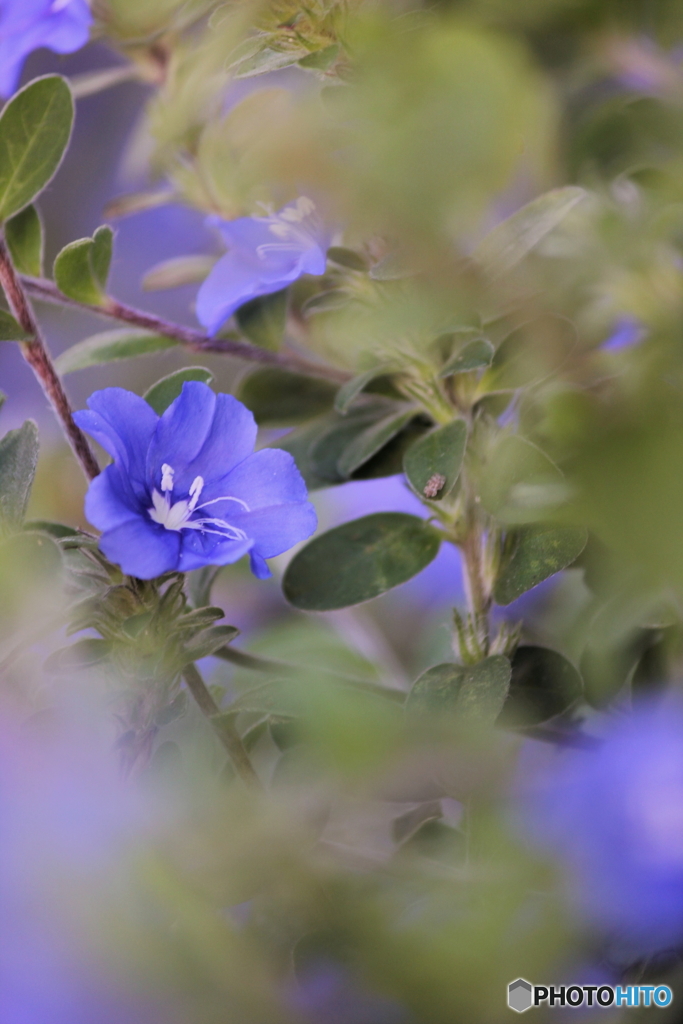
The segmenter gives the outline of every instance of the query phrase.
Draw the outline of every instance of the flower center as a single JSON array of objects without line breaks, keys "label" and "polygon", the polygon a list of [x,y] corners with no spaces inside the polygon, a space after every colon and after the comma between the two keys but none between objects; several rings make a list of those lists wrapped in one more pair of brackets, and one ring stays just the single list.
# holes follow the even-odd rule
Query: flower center
[{"label": "flower center", "polygon": [[265,218],[268,225],[269,232],[277,238],[280,242],[265,243],[257,247],[256,251],[260,258],[265,259],[268,252],[279,251],[295,251],[316,244],[314,215],[316,208],[312,200],[306,197],[300,197],[296,202],[277,213]]},{"label": "flower center", "polygon": [[190,486],[188,498],[172,502],[171,497],[174,486],[174,468],[166,463],[162,465],[161,493],[155,488],[152,493],[152,507],[148,508],[150,518],[168,530],[179,532],[185,529],[189,529],[220,536],[228,540],[247,540],[247,534],[240,528],[232,525],[223,518],[204,516],[192,518],[195,513],[213,504],[224,501],[234,501],[247,512],[251,510],[245,501],[231,496],[221,496],[201,505],[197,505],[206,481],[201,476],[197,476]]}]

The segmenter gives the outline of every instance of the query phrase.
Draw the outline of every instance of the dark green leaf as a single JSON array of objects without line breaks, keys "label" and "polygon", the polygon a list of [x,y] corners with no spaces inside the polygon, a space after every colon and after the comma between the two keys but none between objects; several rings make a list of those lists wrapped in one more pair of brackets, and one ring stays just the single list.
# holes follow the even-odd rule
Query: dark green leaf
[{"label": "dark green leaf", "polygon": [[74,112],[73,100],[66,79],[56,75],[49,75],[33,81],[17,93],[6,105],[0,116],[0,221],[6,221],[32,202],[50,182],[60,165],[70,139]]},{"label": "dark green leaf", "polygon": [[347,447],[370,426],[386,418],[388,410],[396,408],[382,399],[363,402],[346,415],[332,414],[325,418],[326,423],[322,422],[309,450],[310,463],[313,470],[320,478],[328,483],[339,483],[347,479],[339,470],[339,460]]},{"label": "dark green leaf", "polygon": [[568,527],[527,527],[514,532],[508,537],[509,549],[503,560],[494,590],[495,601],[501,605],[507,605],[538,584],[571,564],[580,554],[587,542],[587,532],[584,528]]},{"label": "dark green leaf", "polygon": [[334,385],[319,378],[309,377],[274,368],[262,368],[248,375],[240,385],[238,397],[253,413],[258,424],[264,426],[286,426],[304,422],[331,408],[337,391]]},{"label": "dark green leaf", "polygon": [[197,284],[204,281],[216,262],[214,258],[200,255],[189,255],[171,259],[160,263],[151,268],[142,279],[141,286],[144,291],[165,290],[191,284]]},{"label": "dark green leaf", "polygon": [[21,427],[7,433],[0,441],[0,519],[5,527],[11,529],[20,528],[24,518],[37,465],[39,450],[38,428],[33,421],[27,420]]},{"label": "dark green leaf", "polygon": [[492,344],[487,338],[481,337],[468,342],[446,362],[439,374],[440,379],[459,373],[467,372],[488,367],[492,361],[494,353],[494,348]]},{"label": "dark green leaf", "polygon": [[72,539],[76,539],[81,536],[85,536],[79,530],[64,524],[43,520],[29,520],[24,523],[24,529],[30,531],[36,531],[46,533],[54,538],[59,540]]},{"label": "dark green leaf", "polygon": [[161,415],[180,394],[184,383],[190,381],[199,381],[210,385],[214,378],[212,373],[204,367],[195,366],[183,368],[172,373],[161,379],[145,392],[144,397],[157,414]]},{"label": "dark green leaf", "polygon": [[404,469],[409,482],[419,496],[433,499],[441,499],[451,491],[459,475],[463,460],[467,439],[467,426],[464,420],[459,419],[429,432],[409,448],[404,457]]},{"label": "dark green leaf", "polygon": [[44,664],[44,670],[53,673],[62,673],[91,667],[105,661],[111,650],[111,645],[108,641],[93,638],[81,640],[70,646],[57,650],[47,658]]},{"label": "dark green leaf", "polygon": [[338,460],[337,466],[340,474],[343,478],[348,478],[378,452],[402,430],[415,417],[417,410],[415,408],[394,412],[368,427],[360,433],[346,446]]},{"label": "dark green leaf", "polygon": [[300,551],[290,563],[284,576],[283,589],[288,601],[302,610],[323,611],[350,606],[371,599],[408,580],[425,568],[437,555],[441,540],[437,532],[422,519],[403,513],[377,513],[340,526],[316,538]]},{"label": "dark green leaf", "polygon": [[126,329],[116,329],[94,335],[76,344],[60,355],[56,361],[57,370],[63,375],[78,370],[148,354],[176,346],[176,342],[168,338],[145,331]]},{"label": "dark green leaf", "polygon": [[235,313],[235,318],[241,332],[254,344],[260,347],[275,351],[280,348],[284,334],[286,323],[288,299],[288,290],[284,289],[274,293],[258,297],[242,305]]},{"label": "dark green leaf", "polygon": [[501,655],[493,655],[473,666],[463,666],[451,663],[440,664],[429,669],[420,676],[413,686],[407,699],[406,710],[409,714],[430,715],[454,714],[461,718],[493,725],[505,702],[511,678],[511,666],[509,660]]},{"label": "dark green leaf", "polygon": [[556,651],[538,646],[520,646],[512,658],[512,676],[509,693],[498,720],[499,724],[507,726],[523,726],[536,725],[564,712],[581,697],[583,689],[582,679],[578,671],[569,661]]},{"label": "dark green leaf", "polygon": [[29,205],[5,223],[6,240],[16,269],[21,274],[37,277],[42,276],[43,269],[43,227],[39,213],[33,205]]},{"label": "dark green leaf", "polygon": [[20,341],[25,340],[29,337],[12,315],[4,310],[0,309],[0,341]]},{"label": "dark green leaf", "polygon": [[429,430],[431,422],[422,417],[417,417],[409,422],[407,426],[388,442],[384,447],[352,474],[351,480],[367,480],[402,474],[405,455],[409,448]]},{"label": "dark green leaf", "polygon": [[532,201],[496,227],[485,237],[474,252],[474,259],[491,275],[495,277],[509,272],[551,231],[556,227],[571,210],[586,194],[584,190],[575,186],[568,186],[548,192]]},{"label": "dark green leaf", "polygon": [[335,400],[334,407],[338,412],[343,414],[347,412],[352,403],[365,389],[370,383],[378,377],[391,373],[392,367],[388,365],[382,365],[369,370],[353,378],[344,384],[337,393]]},{"label": "dark green leaf", "polygon": [[338,246],[333,246],[328,249],[327,254],[327,258],[338,265],[357,271],[364,272],[368,270],[368,263],[363,255],[354,250]]},{"label": "dark green leaf", "polygon": [[308,422],[290,432],[284,437],[272,443],[271,447],[283,449],[292,455],[309,491],[329,487],[332,483],[341,481],[329,481],[319,475],[311,459],[310,451],[320,436],[329,426],[329,417],[323,416]]}]

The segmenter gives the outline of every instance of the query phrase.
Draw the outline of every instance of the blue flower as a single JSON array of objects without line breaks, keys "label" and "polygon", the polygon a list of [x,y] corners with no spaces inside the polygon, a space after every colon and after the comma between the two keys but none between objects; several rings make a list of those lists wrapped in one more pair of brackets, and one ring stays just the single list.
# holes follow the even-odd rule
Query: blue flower
[{"label": "blue flower", "polygon": [[34,50],[40,47],[46,47],[60,54],[70,53],[84,46],[88,41],[92,17],[87,0],[0,0],[0,96],[8,97],[15,91],[25,58]]},{"label": "blue flower", "polygon": [[663,949],[683,942],[683,705],[666,701],[659,705],[643,704],[611,730],[595,749],[569,751],[548,767],[535,764],[532,779],[526,783],[525,832],[568,867],[571,903],[586,918],[638,955]]},{"label": "blue flower", "polygon": [[616,321],[613,332],[607,340],[600,345],[601,351],[619,351],[623,349],[637,344],[645,338],[648,333],[641,322],[633,317],[623,316]]},{"label": "blue flower", "polygon": [[280,291],[304,274],[322,275],[326,268],[326,252],[330,242],[330,235],[318,220],[314,203],[306,197],[302,197],[268,217],[251,217],[225,221],[217,217],[208,218],[207,223],[218,228],[229,250],[216,264],[199,290],[196,309],[198,319],[209,333],[215,333],[241,305],[257,297]]},{"label": "blue flower", "polygon": [[263,580],[271,575],[265,560],[283,552],[313,533],[317,524],[314,508],[308,501],[306,487],[292,457],[282,450],[264,449],[253,453],[257,430],[252,414],[233,396],[213,393],[203,382],[185,382],[181,394],[159,418],[143,398],[118,387],[95,392],[88,401],[89,410],[75,413],[76,422],[106,449],[114,460],[91,484],[84,504],[88,520],[103,532],[99,545],[106,556],[131,575],[148,580],[171,570],[187,571],[208,565],[222,565],[235,562],[249,551],[253,573]]}]

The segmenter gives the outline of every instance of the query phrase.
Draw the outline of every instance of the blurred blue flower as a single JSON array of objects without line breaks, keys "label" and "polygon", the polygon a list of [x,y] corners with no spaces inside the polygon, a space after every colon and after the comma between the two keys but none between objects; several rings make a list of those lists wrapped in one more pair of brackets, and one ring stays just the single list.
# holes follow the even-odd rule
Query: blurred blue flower
[{"label": "blurred blue flower", "polygon": [[257,430],[252,414],[233,396],[214,393],[203,383],[189,382],[160,418],[141,397],[118,387],[95,392],[88,401],[89,410],[75,413],[77,424],[95,438],[115,460],[91,484],[84,504],[89,521],[104,532],[99,542],[103,552],[127,573],[147,580],[170,570],[187,571],[208,565],[222,565],[235,562],[249,551],[253,573],[263,580],[271,575],[265,559],[282,553],[314,532],[317,522],[313,506],[308,502],[306,487],[292,457],[282,450],[266,449],[253,453]]},{"label": "blurred blue flower", "polygon": [[301,197],[274,214],[262,217],[250,217],[227,221],[214,217],[208,218],[207,223],[218,228],[229,250],[216,264],[198,292],[196,310],[198,319],[209,333],[215,333],[240,306],[257,297],[280,291],[304,274],[322,275],[326,267],[326,252],[330,242],[330,235],[317,217],[315,204],[307,197]]},{"label": "blurred blue flower", "polygon": [[92,17],[87,0],[0,0],[0,96],[9,97],[16,88],[24,60],[34,50],[40,47],[46,47],[60,54],[70,53],[84,46],[88,40]]},{"label": "blurred blue flower", "polygon": [[637,955],[664,949],[683,942],[683,704],[667,702],[638,705],[631,716],[615,725],[594,749],[568,751],[549,765],[523,763],[525,806],[523,817],[524,830],[537,845],[556,855],[568,868],[571,900],[584,916]]},{"label": "blurred blue flower", "polygon": [[623,316],[616,321],[613,332],[607,340],[600,345],[601,351],[618,351],[636,344],[640,342],[646,336],[647,332],[642,323],[634,317]]}]

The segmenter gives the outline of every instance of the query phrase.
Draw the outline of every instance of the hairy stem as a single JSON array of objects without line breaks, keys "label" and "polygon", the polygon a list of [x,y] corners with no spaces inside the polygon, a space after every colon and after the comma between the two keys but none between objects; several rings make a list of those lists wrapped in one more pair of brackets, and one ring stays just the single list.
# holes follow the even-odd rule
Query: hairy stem
[{"label": "hairy stem", "polygon": [[249,361],[274,366],[297,373],[324,378],[339,383],[349,380],[350,375],[333,367],[311,361],[292,353],[277,353],[239,340],[223,338],[213,338],[200,331],[177,324],[136,309],[111,298],[102,306],[84,304],[66,296],[49,280],[24,276],[22,282],[25,290],[36,299],[67,306],[121,322],[173,339],[191,351],[225,354]]},{"label": "hairy stem", "polygon": [[99,467],[88,441],[73,419],[73,410],[60,378],[56,371],[37,322],[28,296],[21,279],[14,267],[4,236],[0,232],[0,281],[11,312],[29,338],[19,344],[24,358],[31,367],[58,418],[61,423],[67,438],[87,478],[91,480],[99,474]]},{"label": "hairy stem", "polygon": [[183,671],[183,678],[203,714],[208,718],[223,746],[227,752],[236,771],[247,785],[261,789],[261,783],[252,765],[245,747],[239,734],[230,717],[222,714],[195,665],[191,662]]}]

